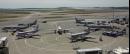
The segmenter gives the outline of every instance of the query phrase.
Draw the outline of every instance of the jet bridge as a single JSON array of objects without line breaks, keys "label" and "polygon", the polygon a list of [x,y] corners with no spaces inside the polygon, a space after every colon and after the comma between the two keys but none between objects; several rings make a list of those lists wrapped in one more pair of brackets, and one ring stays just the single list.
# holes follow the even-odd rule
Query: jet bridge
[{"label": "jet bridge", "polygon": [[78,54],[102,54],[102,49],[98,48],[93,48],[89,49],[80,49],[76,51],[77,53]]}]

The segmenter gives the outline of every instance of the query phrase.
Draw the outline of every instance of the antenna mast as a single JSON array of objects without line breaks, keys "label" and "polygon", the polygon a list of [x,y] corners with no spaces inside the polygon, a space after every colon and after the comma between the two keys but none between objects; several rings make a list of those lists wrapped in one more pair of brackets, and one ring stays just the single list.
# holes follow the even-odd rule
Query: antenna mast
[{"label": "antenna mast", "polygon": [[115,18],[114,14],[115,16],[114,10],[115,12],[114,7],[112,7],[113,13],[113,19]]}]

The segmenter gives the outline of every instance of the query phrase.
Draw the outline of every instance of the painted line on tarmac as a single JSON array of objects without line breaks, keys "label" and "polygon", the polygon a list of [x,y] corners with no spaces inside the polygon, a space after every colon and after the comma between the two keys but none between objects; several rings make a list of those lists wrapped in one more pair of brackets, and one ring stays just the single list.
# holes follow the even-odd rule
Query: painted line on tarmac
[{"label": "painted line on tarmac", "polygon": [[[49,49],[41,47],[37,47],[28,43],[27,44],[27,40],[25,40],[25,44],[29,46],[30,47],[37,48],[39,50],[43,50],[54,51],[74,51],[72,50],[61,50],[53,49]],[[52,48],[52,47],[51,46],[51,48]]]},{"label": "painted line on tarmac", "polygon": [[[41,47],[38,47],[28,43],[26,39],[25,40],[25,44],[30,47],[37,48],[38,50],[42,50],[55,51],[74,51],[72,50],[63,50],[51,49]],[[51,44],[51,47],[49,46],[51,48],[55,45],[57,46],[57,44],[53,44],[48,43],[50,46]]]},{"label": "painted line on tarmac", "polygon": [[109,47],[117,41],[117,38],[114,38],[114,40],[112,40],[112,42],[99,46],[96,47],[104,48],[105,46],[105,48],[108,47]]},{"label": "painted line on tarmac", "polygon": [[[10,37],[14,43],[15,47],[16,47],[16,51],[20,54],[23,54],[20,50],[18,46],[15,41],[14,37]],[[9,34],[9,36],[10,36],[10,35]]]}]

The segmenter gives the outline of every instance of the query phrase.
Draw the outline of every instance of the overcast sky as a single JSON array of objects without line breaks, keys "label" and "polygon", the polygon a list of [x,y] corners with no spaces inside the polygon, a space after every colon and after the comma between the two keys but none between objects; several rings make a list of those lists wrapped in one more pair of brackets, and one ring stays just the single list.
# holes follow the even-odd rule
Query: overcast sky
[{"label": "overcast sky", "polygon": [[116,7],[125,6],[129,6],[129,0],[0,0],[0,8],[44,8],[59,7]]}]

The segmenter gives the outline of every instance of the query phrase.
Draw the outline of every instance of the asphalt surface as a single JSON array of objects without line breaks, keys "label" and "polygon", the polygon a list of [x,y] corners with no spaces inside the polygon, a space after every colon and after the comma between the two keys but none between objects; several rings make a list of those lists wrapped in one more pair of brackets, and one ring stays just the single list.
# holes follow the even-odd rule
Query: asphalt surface
[{"label": "asphalt surface", "polygon": [[[119,46],[125,48],[129,47],[129,35],[126,35],[115,38],[106,36],[103,36],[102,33],[103,31],[92,32],[92,33],[86,36],[94,38],[92,39],[88,39],[88,40],[83,42],[79,41],[75,43],[70,43],[70,41],[67,37],[71,36],[69,34],[65,34],[61,35],[55,34],[53,33],[54,31],[57,27],[59,25],[64,29],[70,29],[71,32],[74,33],[82,32],[86,27],[80,26],[76,26],[76,24],[74,20],[63,20],[61,19],[60,21],[56,21],[56,18],[55,21],[51,21],[46,23],[40,23],[45,19],[39,19],[38,16],[40,13],[34,12],[34,13],[29,15],[29,16],[9,21],[0,23],[0,27],[11,25],[15,25],[19,23],[27,23],[36,19],[38,19],[38,23],[40,28],[40,31],[37,33],[41,35],[40,36],[33,38],[25,39],[21,39],[17,40],[16,35],[12,36],[10,32],[6,33],[2,32],[0,32],[1,36],[7,36],[9,40],[8,45],[9,50],[9,54],[76,54],[76,51],[72,49],[75,47],[80,47],[81,49],[90,48],[101,48],[105,50],[109,50],[119,47]],[[102,36],[103,39],[102,43],[100,40],[99,42],[99,37]]]}]

